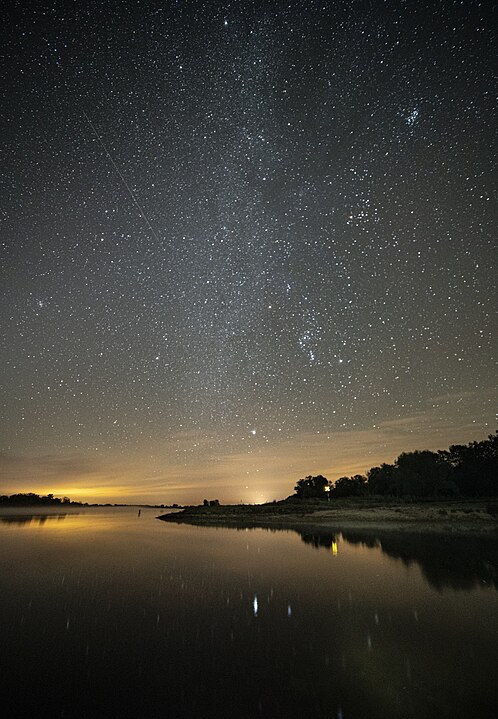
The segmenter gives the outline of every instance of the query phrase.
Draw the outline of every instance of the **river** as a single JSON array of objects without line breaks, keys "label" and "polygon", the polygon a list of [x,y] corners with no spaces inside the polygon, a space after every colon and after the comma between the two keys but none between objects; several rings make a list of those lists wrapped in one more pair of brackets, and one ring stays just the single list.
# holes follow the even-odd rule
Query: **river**
[{"label": "river", "polygon": [[205,717],[355,719],[495,717],[498,704],[498,538],[448,537],[353,532],[329,534],[187,526],[157,521],[158,509],[120,508],[82,508],[65,515],[40,515],[40,510],[8,510],[0,515],[0,702],[8,717],[201,718]]}]

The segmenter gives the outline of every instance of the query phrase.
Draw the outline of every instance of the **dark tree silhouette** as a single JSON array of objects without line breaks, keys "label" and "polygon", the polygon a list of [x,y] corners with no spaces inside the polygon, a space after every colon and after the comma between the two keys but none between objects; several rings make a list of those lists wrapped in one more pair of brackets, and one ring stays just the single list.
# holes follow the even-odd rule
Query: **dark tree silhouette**
[{"label": "dark tree silhouette", "polygon": [[379,467],[377,466],[370,469],[367,474],[367,478],[368,490],[370,494],[377,495],[391,496],[396,495],[396,482],[395,477],[396,469],[394,465],[384,463]]},{"label": "dark tree silhouette", "polygon": [[439,453],[444,461],[449,465],[451,473],[450,477],[463,495],[470,496],[498,496],[498,431],[493,435],[489,435],[487,439],[479,442],[472,442],[467,445],[451,445],[448,451],[440,451]]},{"label": "dark tree silhouette", "polygon": [[436,496],[450,493],[451,486],[447,483],[449,472],[449,466],[441,457],[439,453],[425,450],[400,454],[396,461],[395,481],[398,495],[409,495],[422,497],[429,496]]},{"label": "dark tree silhouette", "polygon": [[399,455],[394,464],[384,463],[369,470],[366,477],[359,475],[339,478],[333,486],[321,475],[316,477],[308,476],[298,481],[295,487],[296,497],[301,498],[326,498],[326,488],[330,489],[329,496],[333,498],[375,495],[401,497],[445,497],[458,496],[481,497],[498,497],[498,431],[484,440],[471,442],[466,445],[451,445],[449,449],[436,452],[428,450],[405,452]]},{"label": "dark tree silhouette", "polygon": [[64,497],[63,500],[54,496],[52,492],[45,496],[41,496],[35,493],[18,493],[10,495],[0,495],[0,506],[31,506],[35,505],[48,506],[59,506],[62,504],[68,505],[69,504],[81,506],[82,502],[72,502],[68,497]]},{"label": "dark tree silhouette", "polygon": [[296,495],[300,498],[326,498],[326,487],[330,487],[329,481],[321,475],[315,476],[310,475],[297,481],[295,488]]},{"label": "dark tree silhouette", "polygon": [[335,482],[332,492],[332,496],[337,497],[364,496],[367,492],[367,478],[361,475],[356,475],[352,477],[342,477]]}]

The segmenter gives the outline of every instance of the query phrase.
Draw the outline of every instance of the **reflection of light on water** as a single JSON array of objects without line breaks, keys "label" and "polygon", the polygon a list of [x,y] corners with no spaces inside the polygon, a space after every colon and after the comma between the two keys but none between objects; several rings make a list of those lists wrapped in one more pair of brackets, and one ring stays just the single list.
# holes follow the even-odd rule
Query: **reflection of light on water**
[{"label": "reflection of light on water", "polygon": [[257,616],[258,614],[258,599],[256,595],[255,594],[253,601],[253,610],[254,616]]},{"label": "reflection of light on water", "polygon": [[338,554],[338,546],[336,541],[333,541],[331,547],[332,552],[333,556],[337,556]]},{"label": "reflection of light on water", "polygon": [[131,517],[136,521],[135,508],[121,512],[101,507],[92,511],[81,509],[77,512],[54,513],[32,512],[0,512],[0,527],[7,529],[7,527],[29,532],[40,531],[48,534],[63,533],[69,535],[87,531],[98,532],[115,531],[121,522],[121,529],[129,529],[133,527],[130,521]]}]

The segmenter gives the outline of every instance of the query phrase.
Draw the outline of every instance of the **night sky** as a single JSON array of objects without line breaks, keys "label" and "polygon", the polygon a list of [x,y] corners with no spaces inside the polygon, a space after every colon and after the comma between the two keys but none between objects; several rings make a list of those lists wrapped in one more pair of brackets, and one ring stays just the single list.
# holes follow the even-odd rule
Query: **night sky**
[{"label": "night sky", "polygon": [[182,2],[19,2],[4,11],[1,82],[1,305],[2,311],[1,492],[52,492],[85,501],[199,502],[205,497],[230,502],[258,502],[287,496],[300,476],[320,473],[333,480],[394,458],[403,450],[440,448],[485,437],[496,429],[496,250],[494,28],[493,3],[410,0],[355,2]]}]

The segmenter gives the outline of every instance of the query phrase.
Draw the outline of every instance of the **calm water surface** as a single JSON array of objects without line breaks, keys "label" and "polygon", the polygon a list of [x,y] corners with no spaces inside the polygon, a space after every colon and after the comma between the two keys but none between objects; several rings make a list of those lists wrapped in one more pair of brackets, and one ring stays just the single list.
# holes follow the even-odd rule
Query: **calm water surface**
[{"label": "calm water surface", "polygon": [[0,702],[8,717],[181,717],[292,718],[497,717],[498,700],[498,551],[496,539],[444,538],[353,533],[332,535],[189,527],[156,521],[158,510],[100,508],[62,516],[41,517],[28,510],[4,512],[0,516]]}]

